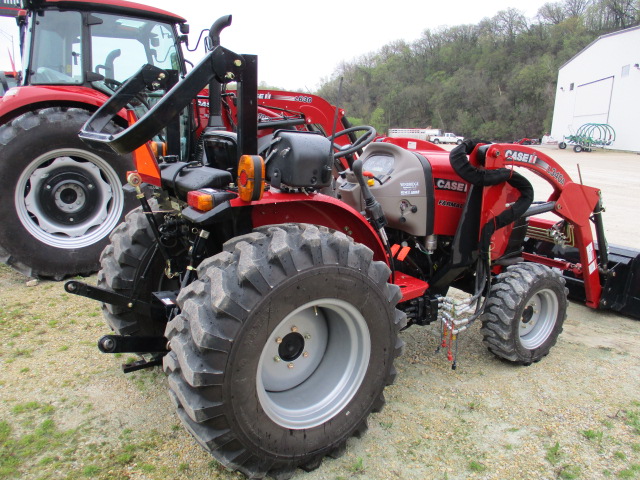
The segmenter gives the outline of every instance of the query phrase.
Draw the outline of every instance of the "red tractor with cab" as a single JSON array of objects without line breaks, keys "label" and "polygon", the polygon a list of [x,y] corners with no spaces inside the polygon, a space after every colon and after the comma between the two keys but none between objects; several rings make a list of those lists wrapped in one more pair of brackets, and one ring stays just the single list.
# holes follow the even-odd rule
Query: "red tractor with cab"
[{"label": "red tractor with cab", "polygon": [[[436,323],[455,368],[457,335],[478,321],[485,344],[493,354],[514,364],[530,365],[547,355],[561,333],[567,310],[567,293],[583,298],[588,306],[639,316],[638,252],[609,251],[603,231],[600,191],[574,182],[552,158],[527,146],[466,141],[449,152],[426,141],[380,137],[366,125],[328,132],[302,131],[286,124],[259,136],[256,55],[239,55],[217,44],[183,79],[169,86],[170,73],[154,65],[143,65],[84,125],[79,137],[96,151],[107,148],[119,156],[133,151],[136,169],[127,176],[141,203],[115,231],[102,255],[97,287],[73,280],[66,283],[65,290],[101,301],[107,323],[114,332],[99,339],[100,351],[144,353],[139,361],[124,366],[126,372],[162,364],[179,418],[195,439],[221,463],[252,478],[289,478],[297,468],[312,470],[326,457],[343,453],[348,438],[365,432],[369,414],[384,407],[383,389],[395,380],[394,361],[403,349],[397,332],[410,326]],[[158,133],[182,122],[187,108],[208,83],[210,92],[222,92],[224,105],[237,107],[237,127],[233,133],[213,124],[203,130],[197,151],[159,157]],[[108,126],[135,97],[142,100],[158,91],[167,92],[143,115],[128,110],[129,127],[115,133]],[[518,169],[534,171],[552,186],[548,200],[533,204],[533,188]],[[464,300],[448,295],[452,286],[469,294]],[[215,22],[217,32],[231,23],[230,15]],[[238,91],[230,96],[224,85],[235,82]],[[555,213],[554,221],[538,217],[542,213]]]},{"label": "red tractor with cab", "polygon": [[[26,275],[59,279],[76,274],[88,274],[99,269],[99,254],[107,244],[110,233],[137,203],[132,189],[121,189],[128,170],[132,170],[131,155],[98,150],[81,142],[76,135],[83,124],[143,64],[153,65],[167,72],[169,85],[187,74],[187,64],[182,51],[189,30],[185,18],[157,8],[120,0],[22,0],[20,7],[13,1],[0,9],[0,16],[15,16],[18,24],[23,68],[19,87],[10,88],[15,76],[0,76],[0,193],[0,216],[4,221],[0,234],[0,260]],[[311,95],[277,91],[261,91],[258,102],[261,137],[274,127],[291,125],[306,131],[331,131],[335,109],[321,98]],[[197,158],[199,136],[209,121],[209,99],[212,95],[220,103],[219,92],[202,91],[190,104],[181,124],[158,133],[157,142],[168,146],[160,155],[184,157],[188,151]],[[229,100],[224,109],[211,117],[229,130],[235,129],[235,108]],[[165,90],[158,88],[143,99],[132,97],[130,107],[146,111],[161,97]],[[122,113],[114,117],[105,128],[114,133],[127,126],[127,117]],[[207,43],[211,49],[214,41],[210,36]],[[345,117],[340,110],[339,122]]]}]

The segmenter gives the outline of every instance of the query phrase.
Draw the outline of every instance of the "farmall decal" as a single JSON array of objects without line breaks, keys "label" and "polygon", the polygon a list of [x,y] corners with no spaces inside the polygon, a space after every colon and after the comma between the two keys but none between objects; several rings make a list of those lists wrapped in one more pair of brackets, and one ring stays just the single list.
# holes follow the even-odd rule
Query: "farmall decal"
[{"label": "farmall decal", "polygon": [[508,160],[516,161],[517,162],[535,165],[544,170],[557,180],[560,185],[565,185],[565,179],[563,175],[554,168],[549,166],[549,165],[534,154],[532,154],[514,150],[507,150],[505,153]]},{"label": "farmall decal", "polygon": [[463,204],[456,202],[449,201],[443,200],[439,200],[438,203],[439,206],[449,207],[462,209],[463,208]]}]

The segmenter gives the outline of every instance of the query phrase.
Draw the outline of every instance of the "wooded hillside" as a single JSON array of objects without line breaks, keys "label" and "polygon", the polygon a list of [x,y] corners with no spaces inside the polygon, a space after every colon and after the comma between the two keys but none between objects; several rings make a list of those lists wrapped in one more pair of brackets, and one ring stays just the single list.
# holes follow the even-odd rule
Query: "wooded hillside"
[{"label": "wooded hillside", "polygon": [[[567,0],[543,5],[534,20],[526,19],[518,9],[503,10],[491,18],[485,18],[475,25],[463,25],[434,30],[425,30],[420,39],[411,43],[399,41],[387,45],[378,51],[340,65],[330,80],[322,85],[318,93],[331,102],[343,106],[354,124],[372,124],[381,134],[389,128],[439,128],[468,137],[478,137],[489,140],[511,141],[523,137],[539,137],[551,127],[558,68],[600,35],[640,24],[640,0]],[[341,76],[343,80],[341,98],[338,100],[338,87]]]}]

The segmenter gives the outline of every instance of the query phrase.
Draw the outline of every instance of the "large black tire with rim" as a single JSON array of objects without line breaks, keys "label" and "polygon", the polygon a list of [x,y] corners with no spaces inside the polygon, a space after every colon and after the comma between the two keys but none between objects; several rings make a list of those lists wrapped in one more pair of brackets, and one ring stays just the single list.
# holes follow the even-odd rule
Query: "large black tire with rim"
[{"label": "large black tire with rim", "polygon": [[204,261],[198,268],[199,279],[181,292],[177,300],[183,312],[167,325],[166,333],[172,351],[163,359],[171,395],[183,423],[201,445],[225,466],[240,471],[252,479],[268,475],[287,479],[297,467],[309,470],[316,468],[325,455],[336,456],[343,452],[348,438],[365,432],[369,413],[381,409],[384,403],[383,388],[394,381],[393,359],[400,354],[403,343],[396,335],[406,323],[406,316],[394,308],[401,296],[398,288],[387,283],[390,271],[383,262],[372,261],[372,251],[340,233],[309,225],[289,224],[261,228],[225,243],[223,252]]},{"label": "large black tire with rim", "polygon": [[[149,222],[141,208],[138,207],[127,214],[125,221],[110,234],[111,243],[104,249],[100,258],[101,269],[98,273],[98,286],[129,297],[133,295],[142,301],[150,302],[153,291],[171,290],[178,287],[177,279],[169,280],[164,274],[165,262],[157,247],[157,243]],[[166,325],[162,320],[154,317],[151,310],[147,312],[133,311],[127,307],[103,304],[102,308],[104,318],[113,331],[120,335],[163,335]],[[157,203],[153,200],[149,203],[155,211]]]},{"label": "large black tire with rim", "polygon": [[542,359],[555,344],[559,335],[562,331],[567,309],[567,290],[562,276],[545,266],[533,263],[520,263],[509,267],[497,277],[491,289],[483,317],[481,330],[485,344],[492,353],[501,358],[518,364],[529,365]]},{"label": "large black tire with rim", "polygon": [[[0,259],[25,275],[59,279],[76,274],[87,274],[98,270],[100,253],[107,243],[109,234],[136,203],[135,196],[124,192],[122,188],[128,170],[133,168],[131,157],[91,149],[78,138],[78,132],[90,115],[87,111],[76,108],[52,107],[29,112],[0,127],[0,216],[4,224],[0,232]],[[119,128],[111,123],[107,129],[115,133]]]}]

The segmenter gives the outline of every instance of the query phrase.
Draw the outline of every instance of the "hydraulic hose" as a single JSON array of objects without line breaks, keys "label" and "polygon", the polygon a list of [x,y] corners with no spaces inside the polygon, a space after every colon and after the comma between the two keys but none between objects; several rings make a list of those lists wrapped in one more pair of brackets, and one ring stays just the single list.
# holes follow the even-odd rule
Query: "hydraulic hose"
[{"label": "hydraulic hose", "polygon": [[504,211],[493,218],[482,227],[479,245],[480,253],[488,253],[491,237],[495,231],[515,221],[523,216],[533,201],[534,193],[532,185],[524,176],[508,168],[488,169],[476,167],[470,163],[467,156],[477,148],[476,153],[478,159],[483,163],[488,145],[484,147],[487,142],[476,140],[467,140],[453,149],[450,154],[450,162],[453,168],[460,177],[471,184],[483,187],[497,185],[505,182],[509,184],[520,192],[520,197]]}]

